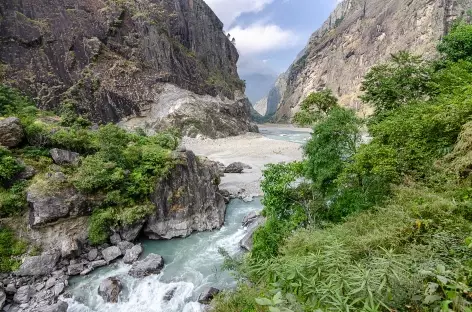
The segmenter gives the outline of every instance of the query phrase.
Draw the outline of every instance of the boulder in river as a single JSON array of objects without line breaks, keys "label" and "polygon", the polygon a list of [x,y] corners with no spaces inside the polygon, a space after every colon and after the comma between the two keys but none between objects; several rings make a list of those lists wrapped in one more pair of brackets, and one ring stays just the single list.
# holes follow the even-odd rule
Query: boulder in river
[{"label": "boulder in river", "polygon": [[258,212],[253,211],[251,212],[243,218],[242,225],[243,227],[247,227],[248,226],[255,221],[256,221],[259,216],[260,216]]},{"label": "boulder in river", "polygon": [[98,294],[103,298],[105,302],[117,303],[119,298],[119,295],[122,289],[122,285],[120,280],[116,277],[109,277],[102,281],[100,285],[98,290]]},{"label": "boulder in river", "polygon": [[15,117],[8,117],[10,118],[0,119],[0,145],[7,147],[14,147],[18,145],[22,140],[24,136],[24,132],[19,119]]},{"label": "boulder in river", "polygon": [[220,291],[219,289],[212,287],[201,293],[198,299],[198,302],[202,304],[209,304],[213,299]]},{"label": "boulder in river", "polygon": [[143,251],[143,247],[139,244],[138,244],[127,250],[123,259],[124,263],[129,264],[133,263],[138,260],[139,257]]},{"label": "boulder in river", "polygon": [[145,259],[135,262],[128,273],[130,275],[137,278],[142,278],[154,274],[159,274],[164,266],[164,262],[163,258],[159,255],[155,254],[149,254]]},{"label": "boulder in river", "polygon": [[259,216],[247,225],[247,233],[240,242],[240,247],[248,251],[252,250],[253,244],[253,236],[255,231],[261,226],[265,223],[266,219],[261,216]]}]

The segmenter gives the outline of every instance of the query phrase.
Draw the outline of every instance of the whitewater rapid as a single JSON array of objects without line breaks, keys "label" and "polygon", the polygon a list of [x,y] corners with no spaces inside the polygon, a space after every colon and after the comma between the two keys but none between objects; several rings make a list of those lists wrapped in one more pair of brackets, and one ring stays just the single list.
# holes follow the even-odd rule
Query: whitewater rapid
[{"label": "whitewater rapid", "polygon": [[[252,202],[246,203],[240,200],[231,201],[227,209],[225,224],[219,231],[196,233],[185,239],[175,239],[167,241],[152,241],[148,240],[142,242],[145,251],[143,257],[150,253],[160,254],[165,259],[165,266],[161,274],[139,279],[133,278],[127,274],[130,266],[120,261],[107,267],[95,271],[88,276],[75,278],[70,281],[71,285],[68,290],[72,297],[63,299],[69,304],[68,312],[203,312],[203,306],[196,301],[200,293],[211,286],[221,289],[227,289],[235,286],[235,280],[227,273],[220,270],[224,258],[217,252],[220,247],[224,249],[232,256],[242,252],[239,246],[239,242],[247,232],[241,224],[243,218],[251,211],[260,211],[262,207],[259,198]],[[124,287],[118,303],[105,303],[98,293],[99,284],[104,278],[116,276],[121,280]],[[173,293],[171,300],[166,300],[166,294]]]}]

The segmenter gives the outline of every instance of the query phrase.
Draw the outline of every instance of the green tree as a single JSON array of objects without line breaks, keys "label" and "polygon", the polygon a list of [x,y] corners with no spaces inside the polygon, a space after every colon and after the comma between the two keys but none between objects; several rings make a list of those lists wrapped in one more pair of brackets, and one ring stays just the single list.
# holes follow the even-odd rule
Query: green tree
[{"label": "green tree", "polygon": [[438,51],[444,55],[446,59],[451,61],[456,62],[460,60],[465,60],[472,61],[472,25],[469,25],[463,22],[461,22],[454,25],[451,30],[443,39],[437,47]]},{"label": "green tree", "polygon": [[367,74],[363,80],[361,90],[365,92],[360,98],[365,103],[370,105],[374,108],[376,117],[380,117],[390,111],[414,101],[425,99],[433,93],[434,89],[431,84],[433,71],[430,65],[419,56],[415,56],[407,52],[403,51],[392,55],[390,62],[374,66]]},{"label": "green tree", "polygon": [[302,126],[311,125],[317,122],[328,115],[333,108],[338,107],[338,102],[337,98],[333,95],[331,89],[326,89],[319,92],[312,93],[303,101],[299,112],[294,115],[293,121],[297,124]]},{"label": "green tree", "polygon": [[327,118],[322,121],[314,127],[312,137],[308,142],[304,148],[306,160],[306,174],[313,182],[313,187],[321,192],[325,196],[333,190],[336,186],[335,181],[345,166],[346,162],[355,154],[357,147],[361,140],[360,129],[361,122],[355,115],[353,111],[345,108],[337,107],[331,111]]}]

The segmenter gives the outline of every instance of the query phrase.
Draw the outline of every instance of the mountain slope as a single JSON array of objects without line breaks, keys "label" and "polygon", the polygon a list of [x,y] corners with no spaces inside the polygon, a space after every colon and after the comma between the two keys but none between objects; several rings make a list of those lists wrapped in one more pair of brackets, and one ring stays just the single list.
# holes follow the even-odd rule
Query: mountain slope
[{"label": "mountain slope", "polygon": [[472,0],[457,1],[453,0],[412,0],[408,1],[388,0],[344,0],[334,11],[323,25],[311,37],[307,46],[302,54],[290,67],[286,73],[287,81],[284,86],[275,88],[286,92],[278,103],[268,103],[272,106],[277,106],[277,120],[288,119],[297,111],[300,104],[309,93],[325,88],[331,88],[343,104],[368,113],[369,109],[363,106],[358,99],[362,78],[369,68],[385,60],[393,53],[405,50],[431,57],[435,52],[435,47],[440,37],[444,35],[451,21],[472,7]]},{"label": "mountain slope", "polygon": [[[244,96],[244,84],[238,77],[236,66],[239,57],[236,49],[223,33],[223,24],[203,0],[145,0],[141,1],[121,0],[87,0],[78,2],[70,0],[27,0],[23,1],[1,1],[0,6],[0,60],[4,74],[4,83],[16,87],[37,98],[40,108],[60,110],[65,102],[96,122],[117,122],[123,119],[148,117],[132,123],[133,126],[148,127],[152,131],[168,125],[180,127],[188,134],[202,133],[212,137],[238,134],[250,130],[248,101]],[[197,120],[201,115],[206,116],[205,120]]]}]

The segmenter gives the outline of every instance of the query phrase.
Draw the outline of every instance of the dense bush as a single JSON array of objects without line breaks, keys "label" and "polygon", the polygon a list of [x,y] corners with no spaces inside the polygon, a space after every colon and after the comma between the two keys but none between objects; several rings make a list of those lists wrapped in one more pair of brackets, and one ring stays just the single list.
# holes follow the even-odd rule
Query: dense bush
[{"label": "dense bush", "polygon": [[9,272],[18,268],[22,261],[18,257],[26,252],[26,243],[16,238],[14,232],[10,229],[4,226],[0,227],[0,272]]},{"label": "dense bush", "polygon": [[0,184],[6,182],[11,179],[18,173],[24,169],[24,167],[18,162],[10,151],[0,146]]},{"label": "dense bush", "polygon": [[337,98],[333,95],[331,89],[326,89],[319,92],[315,92],[310,94],[301,104],[300,111],[295,114],[293,118],[293,122],[301,126],[312,125],[327,116],[330,111],[338,106],[338,102]]}]

